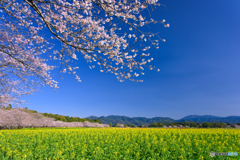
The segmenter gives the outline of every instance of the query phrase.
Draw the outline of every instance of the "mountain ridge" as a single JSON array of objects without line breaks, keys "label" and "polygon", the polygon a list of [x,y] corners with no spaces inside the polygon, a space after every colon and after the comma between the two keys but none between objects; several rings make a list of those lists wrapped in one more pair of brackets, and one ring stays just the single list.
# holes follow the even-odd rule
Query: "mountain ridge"
[{"label": "mountain ridge", "polygon": [[94,116],[90,116],[85,118],[92,119],[99,119],[102,123],[107,124],[111,123],[114,125],[119,123],[122,124],[128,124],[141,125],[145,125],[155,123],[164,123],[183,122],[187,122],[185,121],[192,122],[196,122],[200,123],[207,122],[226,123],[233,124],[240,123],[240,116],[232,116],[222,117],[210,115],[189,115],[177,120],[167,117],[155,117],[151,118],[141,117],[131,117],[116,115],[111,115],[107,116],[99,116],[101,117]]}]

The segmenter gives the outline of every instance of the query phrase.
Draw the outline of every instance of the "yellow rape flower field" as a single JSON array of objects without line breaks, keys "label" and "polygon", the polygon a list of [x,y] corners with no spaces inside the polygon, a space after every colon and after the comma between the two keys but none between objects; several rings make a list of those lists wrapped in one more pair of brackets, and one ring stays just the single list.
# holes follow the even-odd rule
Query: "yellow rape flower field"
[{"label": "yellow rape flower field", "polygon": [[240,155],[234,156],[218,156],[210,157],[210,151],[219,152],[235,152],[240,153],[240,129],[156,129],[128,129],[106,128],[89,128],[85,129],[81,128],[38,128],[40,129],[4,130],[0,131],[0,160],[11,159],[48,159],[46,160],[55,159],[75,159],[79,160],[83,159],[106,160],[104,159],[121,160],[139,159],[146,160],[152,160],[156,159],[163,160],[188,159],[186,160],[207,159],[240,159]]}]

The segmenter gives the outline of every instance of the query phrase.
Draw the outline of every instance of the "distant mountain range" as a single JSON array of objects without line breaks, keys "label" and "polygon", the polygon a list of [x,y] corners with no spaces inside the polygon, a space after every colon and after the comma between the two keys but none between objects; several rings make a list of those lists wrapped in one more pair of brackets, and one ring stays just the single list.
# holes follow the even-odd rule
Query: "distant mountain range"
[{"label": "distant mountain range", "polygon": [[165,117],[156,117],[152,118],[140,117],[135,117],[131,118],[126,116],[119,116],[111,115],[109,116],[100,116],[102,117],[93,116],[85,117],[88,119],[99,119],[103,124],[107,124],[111,123],[114,125],[119,123],[120,124],[127,124],[142,125],[151,124],[155,122],[158,123],[164,123],[183,122],[196,122],[200,123],[207,122],[226,123],[234,124],[239,123],[240,123],[240,116],[236,116],[220,117],[208,115],[198,116],[200,115],[190,115],[178,120],[175,120],[171,118]]},{"label": "distant mountain range", "polygon": [[220,117],[209,115],[200,116],[196,115],[191,115],[187,116],[177,121],[180,122],[187,122],[185,121],[192,122],[197,122],[201,123],[205,122],[209,122],[224,123],[229,123],[233,124],[240,123],[240,116],[232,116],[224,117]]}]

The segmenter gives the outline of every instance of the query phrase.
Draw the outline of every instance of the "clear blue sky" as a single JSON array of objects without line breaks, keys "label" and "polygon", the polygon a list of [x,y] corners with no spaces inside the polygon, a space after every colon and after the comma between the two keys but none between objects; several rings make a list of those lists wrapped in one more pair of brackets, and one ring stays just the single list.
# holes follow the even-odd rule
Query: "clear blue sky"
[{"label": "clear blue sky", "polygon": [[169,117],[175,119],[179,119],[185,116],[190,115],[240,116],[240,27],[240,12],[239,8],[240,4],[239,0],[174,0],[160,0],[159,2],[167,6],[167,10],[163,7],[158,8],[154,13],[152,17],[160,20],[165,19],[170,24],[170,28],[165,28],[160,25],[150,28],[154,32],[160,32],[160,36],[166,40],[166,42],[161,42],[158,50],[152,49],[151,54],[154,59],[151,64],[162,70],[159,72],[146,70],[145,75],[140,77],[144,80],[143,84],[131,81],[119,82],[113,74],[107,73],[101,73],[98,68],[93,69],[89,69],[83,58],[79,58],[78,64],[80,69],[76,70],[82,81],[78,83],[71,74],[61,74],[65,79],[58,78],[58,69],[53,72],[55,80],[59,82],[59,89],[57,89],[57,93],[47,86],[40,89],[43,92],[36,92],[32,95],[24,96],[23,99],[30,103],[23,106],[42,113],[46,112],[50,113],[84,118],[92,115],[97,116],[120,115],[132,117]]}]

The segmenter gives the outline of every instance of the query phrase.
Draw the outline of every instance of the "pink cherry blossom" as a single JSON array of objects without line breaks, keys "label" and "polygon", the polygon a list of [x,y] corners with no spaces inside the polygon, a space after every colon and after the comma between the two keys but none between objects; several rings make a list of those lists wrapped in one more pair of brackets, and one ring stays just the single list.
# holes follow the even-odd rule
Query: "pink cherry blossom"
[{"label": "pink cherry blossom", "polygon": [[[78,67],[69,64],[72,60],[78,60],[77,57],[81,55],[86,59],[87,63],[95,63],[89,64],[90,68],[98,68],[101,72],[106,71],[115,74],[119,81],[122,82],[126,79],[138,82],[142,82],[142,80],[135,79],[145,67],[150,69],[154,68],[146,65],[152,61],[151,59],[144,61],[141,53],[147,50],[152,46],[158,48],[157,40],[166,41],[162,39],[156,33],[148,32],[143,32],[141,28],[157,22],[148,15],[142,13],[149,8],[153,8],[158,5],[156,0],[125,0],[121,1],[111,0],[72,0],[74,1],[62,0],[51,1],[43,0],[5,0],[0,2],[0,11],[2,15],[0,17],[0,105],[5,105],[9,103],[21,103],[18,99],[23,95],[30,94],[37,90],[38,85],[46,84],[57,89],[57,82],[51,78],[50,71],[56,67],[47,65],[46,60],[41,58],[41,54],[47,54],[55,60],[59,61],[61,65],[61,72],[71,72],[79,82],[81,80],[74,70]],[[49,30],[53,39],[57,39],[62,45],[61,51],[55,51],[52,46],[48,41],[48,37],[43,37],[45,28]],[[129,29],[131,34],[123,33],[121,28]],[[169,24],[164,24],[165,19],[158,23],[160,23],[169,28]]]}]

